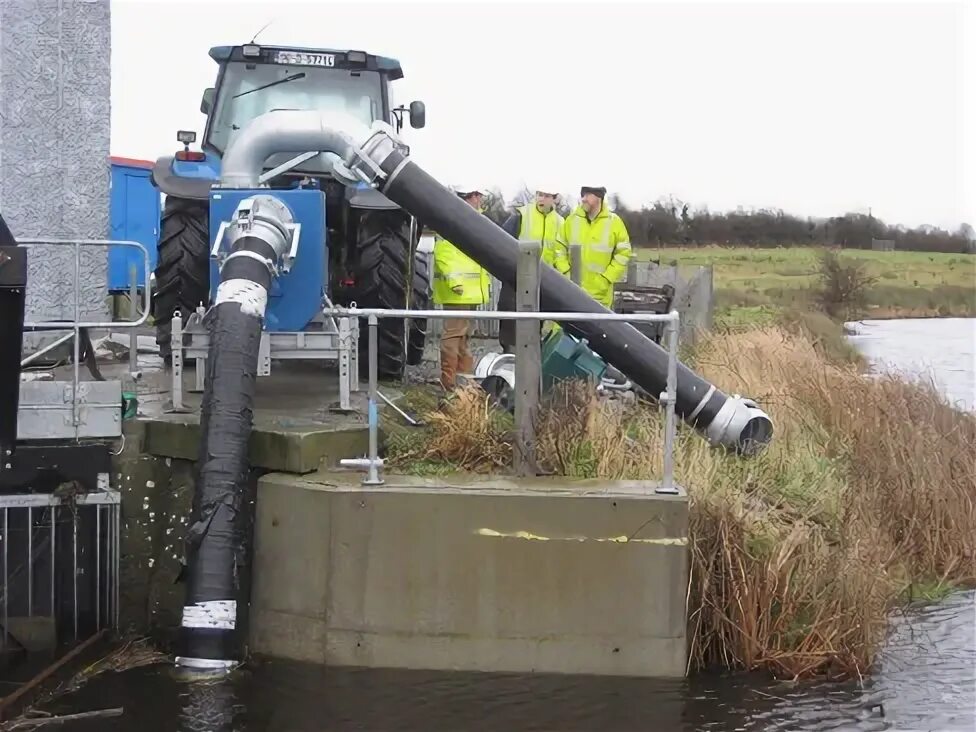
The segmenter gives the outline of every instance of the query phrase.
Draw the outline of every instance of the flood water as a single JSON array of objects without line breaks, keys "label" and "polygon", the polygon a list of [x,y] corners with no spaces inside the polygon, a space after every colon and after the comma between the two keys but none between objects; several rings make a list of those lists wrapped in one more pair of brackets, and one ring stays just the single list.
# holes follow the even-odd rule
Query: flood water
[{"label": "flood water", "polygon": [[[62,713],[114,707],[126,709],[122,718],[73,723],[73,730],[136,730],[143,732],[305,732],[331,730],[658,730],[976,730],[976,593],[958,593],[939,604],[908,608],[893,614],[890,637],[875,673],[862,683],[775,683],[761,676],[705,676],[675,681],[632,679],[344,670],[281,662],[258,662],[229,680],[211,685],[178,682],[168,667],[153,667],[98,677],[77,692],[45,708]],[[881,369],[894,369],[920,375],[929,370],[949,400],[969,409],[975,409],[976,320],[868,321],[850,325],[859,333],[851,339]]]},{"label": "flood water", "polygon": [[976,410],[976,319],[947,318],[942,319],[865,320],[846,324],[856,333],[849,339],[872,363],[877,370],[903,374],[913,377],[932,379],[949,402],[958,408],[972,411]]}]

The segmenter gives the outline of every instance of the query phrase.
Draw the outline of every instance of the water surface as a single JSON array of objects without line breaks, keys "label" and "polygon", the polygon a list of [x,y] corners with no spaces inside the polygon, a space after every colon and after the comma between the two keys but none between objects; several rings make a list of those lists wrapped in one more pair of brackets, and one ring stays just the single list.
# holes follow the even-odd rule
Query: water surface
[{"label": "water surface", "polygon": [[846,324],[855,333],[849,339],[871,362],[875,370],[933,380],[949,402],[958,408],[971,411],[976,410],[976,318],[946,318],[940,319],[865,320]]}]

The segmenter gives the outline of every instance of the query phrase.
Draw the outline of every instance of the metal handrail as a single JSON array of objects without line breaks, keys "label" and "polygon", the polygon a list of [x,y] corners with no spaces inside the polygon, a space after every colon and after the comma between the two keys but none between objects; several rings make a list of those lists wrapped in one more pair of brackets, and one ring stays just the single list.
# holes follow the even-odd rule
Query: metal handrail
[{"label": "metal handrail", "polygon": [[368,339],[368,364],[369,376],[368,401],[369,456],[365,459],[344,459],[339,463],[348,467],[366,468],[367,473],[362,485],[380,485],[384,482],[378,473],[384,462],[378,455],[378,340],[377,331],[379,318],[470,319],[477,320],[501,319],[575,322],[592,321],[666,322],[668,363],[666,391],[658,395],[659,402],[665,405],[665,439],[662,482],[656,493],[673,495],[680,493],[674,484],[674,457],[677,356],[680,316],[676,310],[663,314],[641,313],[591,313],[523,311],[459,310],[359,309],[353,304],[350,308],[336,307],[324,309],[324,314],[342,318],[367,318],[369,331]]},{"label": "metal handrail", "polygon": [[[72,333],[23,360],[22,365],[27,363],[71,338],[73,339],[72,412],[72,417],[76,441],[79,435],[78,388],[80,381],[80,329],[85,328],[135,328],[144,324],[149,317],[151,305],[151,297],[149,285],[150,273],[150,262],[148,250],[140,243],[132,240],[58,239],[46,239],[39,238],[18,240],[18,244],[29,248],[38,245],[72,246],[74,250],[75,267],[74,276],[74,319],[67,321],[24,322],[24,327],[40,330],[56,330],[71,329]],[[112,246],[114,245],[131,246],[143,252],[145,284],[144,293],[144,308],[141,316],[138,320],[101,322],[97,321],[82,321],[80,301],[81,295],[81,246]]]},{"label": "metal handrail", "polygon": [[[148,285],[151,276],[149,254],[145,246],[138,242],[131,240],[80,240],[58,239],[27,239],[18,241],[18,245],[31,246],[38,245],[75,246],[75,319],[68,321],[25,322],[23,326],[37,329],[58,330],[72,328],[77,330],[83,328],[130,328],[142,326],[149,317],[151,302],[150,289]],[[141,250],[144,256],[144,281],[145,281],[142,316],[137,321],[110,321],[106,322],[94,321],[80,321],[80,255],[82,246],[112,246],[115,245],[128,246]]]}]

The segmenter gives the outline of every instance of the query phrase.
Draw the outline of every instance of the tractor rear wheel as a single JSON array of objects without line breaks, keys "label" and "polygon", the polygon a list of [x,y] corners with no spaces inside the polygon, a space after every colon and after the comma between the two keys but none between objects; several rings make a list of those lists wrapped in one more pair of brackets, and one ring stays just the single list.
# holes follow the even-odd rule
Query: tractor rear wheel
[{"label": "tractor rear wheel", "polygon": [[171,321],[176,311],[180,312],[184,323],[201,303],[206,307],[209,302],[209,208],[207,202],[179,198],[167,195],[162,215],[157,266],[155,270],[156,293],[153,308],[153,315],[156,328],[156,340],[165,363],[172,363]]},{"label": "tractor rear wheel", "polygon": [[[356,266],[352,273],[355,284],[345,297],[361,308],[412,309],[428,309],[430,300],[426,257],[416,252],[416,242],[410,242],[411,223],[401,211],[369,211],[363,213],[359,221]],[[424,319],[412,319],[406,335],[403,320],[396,318],[381,318],[377,325],[378,373],[380,378],[402,379],[407,365],[414,365],[422,361],[427,325]],[[363,320],[360,324],[360,371],[368,376],[368,326]]]},{"label": "tractor rear wheel", "polygon": [[[411,275],[413,281],[412,298],[408,305],[411,310],[427,310],[431,309],[429,266],[427,255],[414,249],[413,264]],[[411,366],[419,365],[423,360],[426,342],[428,324],[426,319],[410,319],[407,349],[407,364]]]}]

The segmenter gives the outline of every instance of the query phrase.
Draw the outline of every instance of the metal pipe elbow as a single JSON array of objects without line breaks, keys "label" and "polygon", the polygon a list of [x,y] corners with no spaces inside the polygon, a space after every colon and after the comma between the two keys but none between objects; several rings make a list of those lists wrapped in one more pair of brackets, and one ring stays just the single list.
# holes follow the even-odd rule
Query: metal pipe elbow
[{"label": "metal pipe elbow", "polygon": [[221,187],[257,188],[264,164],[271,155],[288,152],[297,153],[313,151],[334,153],[346,162],[354,159],[362,146],[374,133],[372,129],[353,117],[344,113],[312,110],[273,110],[255,118],[242,129],[227,148],[222,161]]},{"label": "metal pipe elbow", "polygon": [[727,399],[705,431],[707,438],[711,444],[733,449],[739,454],[749,456],[761,452],[769,443],[772,437],[773,427],[770,417],[760,408],[754,400],[736,395],[732,395]]}]

